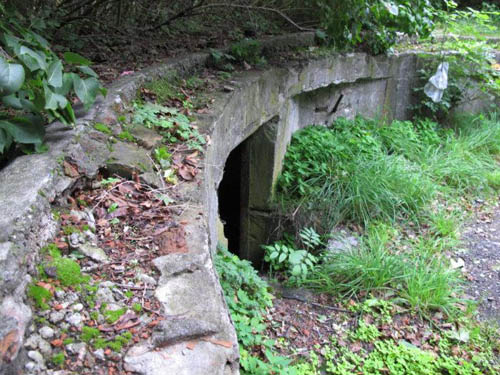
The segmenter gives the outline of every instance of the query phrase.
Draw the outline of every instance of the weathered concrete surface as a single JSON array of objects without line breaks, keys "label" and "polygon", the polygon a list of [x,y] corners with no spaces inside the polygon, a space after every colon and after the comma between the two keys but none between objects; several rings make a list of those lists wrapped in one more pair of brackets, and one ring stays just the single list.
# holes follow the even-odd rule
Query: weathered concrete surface
[{"label": "weathered concrete surface", "polygon": [[[203,173],[199,175],[203,185],[187,184],[183,193],[192,208],[184,212],[182,219],[187,222],[187,253],[169,255],[156,260],[155,264],[162,274],[155,294],[162,304],[167,318],[179,319],[179,326],[175,325],[175,320],[161,326],[153,339],[140,343],[129,351],[125,359],[128,369],[144,375],[169,374],[208,374],[221,375],[238,374],[238,345],[212,260],[217,244],[218,205],[216,192],[223,175],[224,164],[231,150],[253,134],[246,146],[247,164],[241,167],[249,184],[245,192],[241,229],[244,233],[241,252],[249,259],[259,260],[258,245],[265,242],[271,217],[268,199],[272,194],[274,184],[280,172],[287,145],[295,131],[311,123],[326,124],[339,116],[351,117],[357,114],[403,119],[409,116],[418,57],[410,53],[396,56],[375,58],[364,54],[331,55],[258,71],[239,73],[233,79],[234,92],[218,94],[211,113],[198,116],[198,127],[212,138],[205,154]],[[74,130],[55,123],[48,128],[47,142],[50,148],[49,153],[19,157],[0,172],[0,338],[0,374],[16,374],[21,372],[23,357],[21,344],[31,313],[25,302],[25,288],[35,270],[38,251],[55,233],[57,225],[50,212],[50,203],[56,199],[64,199],[64,194],[82,177],[93,178],[102,167],[113,166],[122,174],[141,173],[153,182],[158,181],[150,163],[149,154],[158,140],[156,134],[136,133],[140,147],[121,142],[110,144],[107,136],[92,129],[91,121],[106,122],[117,135],[116,112],[134,98],[139,87],[148,81],[177,72],[182,75],[204,64],[209,54],[202,53],[180,58],[121,79],[111,86],[106,100],[101,99],[87,114],[80,117]],[[268,54],[291,45],[296,46],[310,43],[312,35],[284,38],[276,45],[266,41],[264,49]]]},{"label": "weathered concrete surface", "polygon": [[269,202],[276,180],[279,175],[286,148],[294,132],[307,125],[314,124],[329,124],[337,117],[342,116],[351,118],[358,114],[370,117],[381,117],[403,119],[409,118],[412,101],[412,89],[416,84],[417,55],[404,54],[387,57],[372,57],[365,54],[354,53],[345,55],[334,55],[297,63],[284,67],[273,67],[265,71],[244,73],[233,78],[232,84],[236,89],[229,94],[222,94],[217,98],[214,106],[216,110],[205,118],[200,119],[201,126],[211,135],[212,143],[208,148],[206,157],[205,190],[209,218],[211,249],[215,250],[217,235],[216,221],[218,204],[215,189],[221,181],[225,162],[230,152],[244,140],[249,139],[245,146],[246,158],[250,167],[243,163],[242,170],[249,184],[242,198],[241,239],[239,252],[246,258],[258,263],[262,257],[260,244],[265,243],[269,234],[269,224],[272,220]]}]

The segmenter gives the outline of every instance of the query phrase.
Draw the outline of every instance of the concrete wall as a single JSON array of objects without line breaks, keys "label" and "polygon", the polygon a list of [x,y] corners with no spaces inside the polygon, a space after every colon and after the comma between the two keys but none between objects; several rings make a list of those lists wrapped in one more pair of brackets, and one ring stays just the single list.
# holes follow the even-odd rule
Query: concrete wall
[{"label": "concrete wall", "polygon": [[417,80],[416,72],[417,58],[413,53],[387,57],[373,57],[360,53],[354,54],[330,56],[282,67],[274,67],[261,72],[245,72],[233,78],[232,85],[236,88],[232,93],[219,95],[214,106],[215,112],[200,120],[201,124],[211,135],[212,142],[207,151],[205,173],[205,191],[208,208],[211,248],[214,252],[217,241],[216,221],[218,204],[216,190],[222,178],[225,161],[232,150],[247,138],[246,153],[249,166],[243,167],[248,183],[241,221],[242,238],[239,251],[240,255],[257,263],[262,259],[261,245],[267,241],[272,221],[271,209],[269,202],[275,182],[280,173],[287,146],[294,132],[310,124],[329,124],[338,116],[351,118],[359,114],[364,116],[406,119],[410,117],[411,111],[412,90]]}]

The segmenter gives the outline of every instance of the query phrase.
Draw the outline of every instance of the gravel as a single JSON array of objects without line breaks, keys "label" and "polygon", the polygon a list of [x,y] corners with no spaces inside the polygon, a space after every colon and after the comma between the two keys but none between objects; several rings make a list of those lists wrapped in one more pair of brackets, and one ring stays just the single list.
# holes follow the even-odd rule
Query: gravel
[{"label": "gravel", "polygon": [[484,214],[480,214],[472,223],[468,225],[463,237],[468,249],[467,251],[460,255],[465,263],[465,269],[470,281],[467,285],[466,291],[468,295],[472,297],[479,302],[478,310],[480,319],[484,321],[492,321],[500,324],[500,206],[497,205],[494,209],[492,215]]}]

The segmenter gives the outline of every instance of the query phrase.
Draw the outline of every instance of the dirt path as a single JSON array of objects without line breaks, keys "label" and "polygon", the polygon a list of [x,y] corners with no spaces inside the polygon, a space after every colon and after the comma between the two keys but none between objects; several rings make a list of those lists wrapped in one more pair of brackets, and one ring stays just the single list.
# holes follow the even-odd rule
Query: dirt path
[{"label": "dirt path", "polygon": [[481,213],[467,226],[463,237],[467,250],[460,256],[465,262],[465,270],[470,281],[466,287],[467,294],[479,302],[479,316],[481,320],[490,321],[495,321],[500,325],[500,205],[498,202],[489,213]]}]

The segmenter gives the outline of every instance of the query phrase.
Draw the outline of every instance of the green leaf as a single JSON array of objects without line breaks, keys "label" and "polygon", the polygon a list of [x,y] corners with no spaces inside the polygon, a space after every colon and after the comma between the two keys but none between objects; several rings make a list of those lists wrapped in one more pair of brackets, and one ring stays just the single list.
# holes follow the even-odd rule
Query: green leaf
[{"label": "green leaf", "polygon": [[45,100],[45,104],[44,109],[47,109],[56,110],[59,108],[63,109],[64,108],[65,108],[68,103],[67,99],[63,96],[59,94],[52,92],[49,87],[46,85],[44,86]]},{"label": "green leaf", "polygon": [[100,87],[98,80],[92,77],[82,80],[79,76],[75,75],[73,81],[75,92],[77,96],[82,102],[84,105],[85,109],[89,109],[95,100]]},{"label": "green leaf", "polygon": [[31,121],[26,118],[20,119],[19,117],[17,120],[11,121],[0,120],[0,129],[4,130],[12,137],[15,142],[26,144],[35,144],[42,143],[45,132],[44,125],[37,121]]},{"label": "green leaf", "polygon": [[279,257],[278,262],[281,263],[287,258],[287,254],[285,253],[281,253],[281,255]]},{"label": "green leaf", "polygon": [[4,33],[1,37],[1,39],[6,47],[8,51],[10,51],[12,55],[18,55],[19,53],[20,47],[21,49],[20,39],[12,35],[7,34],[9,33]]},{"label": "green leaf", "polygon": [[398,16],[399,14],[399,9],[397,5],[391,2],[386,1],[382,1],[382,3],[389,13],[395,16]]},{"label": "green leaf", "polygon": [[68,101],[66,108],[65,112],[64,110],[64,115],[66,120],[68,124],[72,124],[75,123],[76,119],[71,103]]},{"label": "green leaf", "polygon": [[274,260],[275,259],[279,256],[279,252],[275,251],[276,252],[271,253],[269,257],[270,260]]},{"label": "green leaf", "polygon": [[19,90],[22,86],[24,82],[25,76],[24,68],[18,64],[13,64],[7,63],[7,61],[0,57],[0,95],[8,95],[13,93]]},{"label": "green leaf", "polygon": [[0,128],[0,154],[3,154],[6,149],[8,150],[10,147],[12,143],[12,138],[9,133],[4,130],[5,129]]},{"label": "green leaf", "polygon": [[31,36],[37,41],[40,47],[48,49],[50,48],[50,46],[47,40],[38,34],[30,31]]},{"label": "green leaf", "polygon": [[94,70],[87,66],[82,65],[77,67],[82,73],[88,76],[89,76],[93,77],[98,78],[98,75]]},{"label": "green leaf", "polygon": [[60,88],[63,84],[63,68],[62,64],[60,60],[54,60],[49,66],[47,72],[47,80],[48,84],[55,88]]},{"label": "green leaf", "polygon": [[92,62],[84,57],[76,53],[70,52],[66,52],[65,51],[64,56],[65,61],[71,64],[88,66],[92,64]]},{"label": "green leaf", "polygon": [[21,45],[19,52],[19,57],[31,71],[40,70],[38,69],[47,70],[47,65],[45,56],[40,54],[29,48]]},{"label": "green leaf", "polygon": [[12,94],[12,95],[2,97],[2,103],[8,107],[10,107],[16,109],[23,109],[23,106],[20,100],[16,95]]},{"label": "green leaf", "polygon": [[300,265],[295,265],[292,270],[292,275],[295,276],[299,276],[301,273],[301,269]]},{"label": "green leaf", "polygon": [[303,254],[298,251],[296,251],[291,254],[290,255],[289,259],[290,263],[295,264],[297,264],[301,262],[303,257]]},{"label": "green leaf", "polygon": [[54,89],[54,91],[58,94],[65,96],[69,94],[69,93],[73,87],[74,77],[77,76],[75,73],[64,73],[62,77],[62,84],[61,86]]}]

